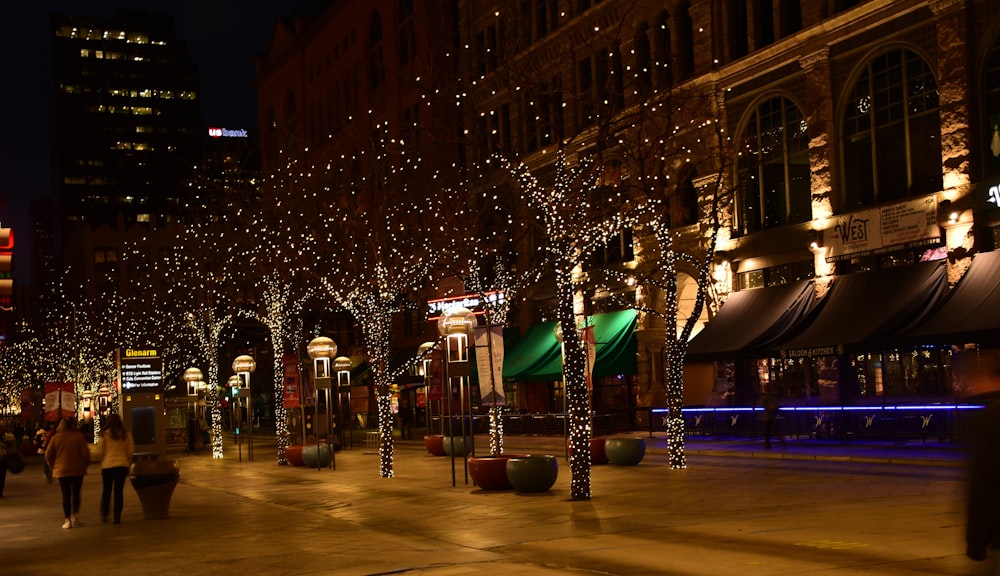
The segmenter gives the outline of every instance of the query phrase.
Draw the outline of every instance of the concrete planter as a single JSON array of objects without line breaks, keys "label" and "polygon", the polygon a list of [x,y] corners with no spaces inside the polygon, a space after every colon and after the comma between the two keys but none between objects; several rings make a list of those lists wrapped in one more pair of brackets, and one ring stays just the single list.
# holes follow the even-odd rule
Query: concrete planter
[{"label": "concrete planter", "polygon": [[428,453],[433,456],[445,456],[446,454],[443,443],[445,437],[442,435],[425,435],[424,438],[425,447]]},{"label": "concrete planter", "polygon": [[644,457],[646,445],[644,439],[632,437],[624,437],[622,438],[608,438],[605,442],[605,450],[608,461],[612,464],[622,466],[630,466],[637,465]]},{"label": "concrete planter", "polygon": [[150,520],[167,518],[172,494],[179,481],[179,464],[173,460],[159,459],[158,454],[136,454],[134,463],[130,466],[130,481],[140,500],[144,519]]},{"label": "concrete planter", "polygon": [[558,475],[558,461],[556,457],[551,455],[526,455],[522,456],[509,458],[506,463],[506,472],[508,480],[515,490],[519,492],[543,492],[549,490],[554,484]]}]

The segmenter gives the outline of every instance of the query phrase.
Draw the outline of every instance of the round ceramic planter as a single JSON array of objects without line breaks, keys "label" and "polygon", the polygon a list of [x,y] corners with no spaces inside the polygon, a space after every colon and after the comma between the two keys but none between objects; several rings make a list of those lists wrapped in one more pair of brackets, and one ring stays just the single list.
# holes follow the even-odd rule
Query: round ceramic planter
[{"label": "round ceramic planter", "polygon": [[510,454],[503,454],[496,456],[472,457],[468,459],[469,475],[480,489],[489,491],[498,490],[508,490],[512,488],[506,473],[506,463],[510,458],[521,457],[526,455]]},{"label": "round ceramic planter", "polygon": [[302,458],[305,466],[312,468],[328,467],[331,463],[331,451],[329,445],[325,444],[318,445],[313,444],[303,446],[302,451]]},{"label": "round ceramic planter", "polygon": [[446,454],[443,443],[445,437],[442,435],[425,435],[424,438],[425,447],[428,453],[434,456],[445,456]]},{"label": "round ceramic planter", "polygon": [[442,440],[442,445],[446,456],[462,456],[464,449],[464,454],[468,454],[471,452],[473,443],[472,437],[468,436],[463,439],[463,437],[445,436]]},{"label": "round ceramic planter", "polygon": [[285,450],[285,456],[289,463],[294,466],[304,466],[303,453],[303,445],[288,445]]},{"label": "round ceramic planter", "polygon": [[508,480],[515,490],[521,492],[543,492],[549,490],[554,484],[558,475],[558,461],[556,457],[551,455],[527,455],[509,458],[506,463],[506,472]]},{"label": "round ceramic planter", "polygon": [[643,438],[625,437],[623,438],[608,438],[605,442],[605,450],[608,461],[612,464],[622,466],[630,466],[637,465],[644,457],[646,445]]}]

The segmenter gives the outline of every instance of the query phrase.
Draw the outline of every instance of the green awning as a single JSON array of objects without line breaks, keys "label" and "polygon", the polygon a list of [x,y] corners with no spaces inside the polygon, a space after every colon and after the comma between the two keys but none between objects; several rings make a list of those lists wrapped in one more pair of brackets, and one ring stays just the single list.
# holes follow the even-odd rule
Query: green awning
[{"label": "green awning", "polygon": [[635,334],[637,318],[636,311],[632,309],[590,316],[589,321],[594,327],[594,338],[596,345],[596,355],[593,376],[598,377],[637,373],[637,339]]},{"label": "green awning", "polygon": [[562,362],[560,345],[555,338],[553,330],[556,324],[555,320],[533,325],[513,349],[505,354],[503,373],[503,377],[520,381],[547,381],[560,380],[562,376]]},{"label": "green awning", "polygon": [[[588,318],[588,324],[593,325],[596,350],[594,377],[637,373],[637,342],[635,334],[636,322],[636,312],[630,309],[611,313],[594,315]],[[518,344],[506,354],[503,373],[504,378],[522,381],[552,381],[562,379],[562,357],[560,344],[556,341],[553,331],[556,321],[533,325]]]}]

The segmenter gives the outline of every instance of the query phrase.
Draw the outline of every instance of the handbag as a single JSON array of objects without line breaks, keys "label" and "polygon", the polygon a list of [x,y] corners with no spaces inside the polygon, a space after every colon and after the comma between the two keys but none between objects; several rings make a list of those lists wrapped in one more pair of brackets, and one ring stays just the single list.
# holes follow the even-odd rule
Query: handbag
[{"label": "handbag", "polygon": [[16,452],[8,452],[6,459],[6,468],[13,474],[19,474],[25,469],[25,464],[20,455]]}]

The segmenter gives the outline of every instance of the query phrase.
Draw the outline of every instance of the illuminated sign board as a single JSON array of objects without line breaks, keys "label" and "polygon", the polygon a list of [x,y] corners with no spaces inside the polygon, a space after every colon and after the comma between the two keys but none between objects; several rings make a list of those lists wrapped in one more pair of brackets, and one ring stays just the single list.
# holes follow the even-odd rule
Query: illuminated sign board
[{"label": "illuminated sign board", "polygon": [[987,202],[997,207],[1000,207],[1000,185],[993,185],[988,188],[987,198]]},{"label": "illuminated sign board", "polygon": [[[431,316],[428,320],[435,320],[445,311],[451,308],[458,306],[464,307],[474,312],[474,314],[482,314],[482,311],[476,309],[481,307],[481,300],[479,296],[475,294],[469,294],[460,296],[429,300],[428,305],[430,309]],[[485,293],[485,300],[495,307],[503,304],[505,298],[503,292],[498,291]]]},{"label": "illuminated sign board", "polygon": [[139,350],[125,349],[120,360],[120,365],[122,388],[123,393],[150,393],[159,392],[161,387],[163,370],[162,358],[157,357],[157,350]]},{"label": "illuminated sign board", "polygon": [[906,247],[916,247],[940,242],[940,229],[937,224],[937,203],[934,195],[872,209],[835,216],[831,218],[831,226],[824,230],[823,240],[828,252],[825,259],[829,262],[885,252]]},{"label": "illuminated sign board", "polygon": [[244,129],[232,129],[213,127],[208,127],[208,135],[213,138],[248,138],[248,131]]}]

